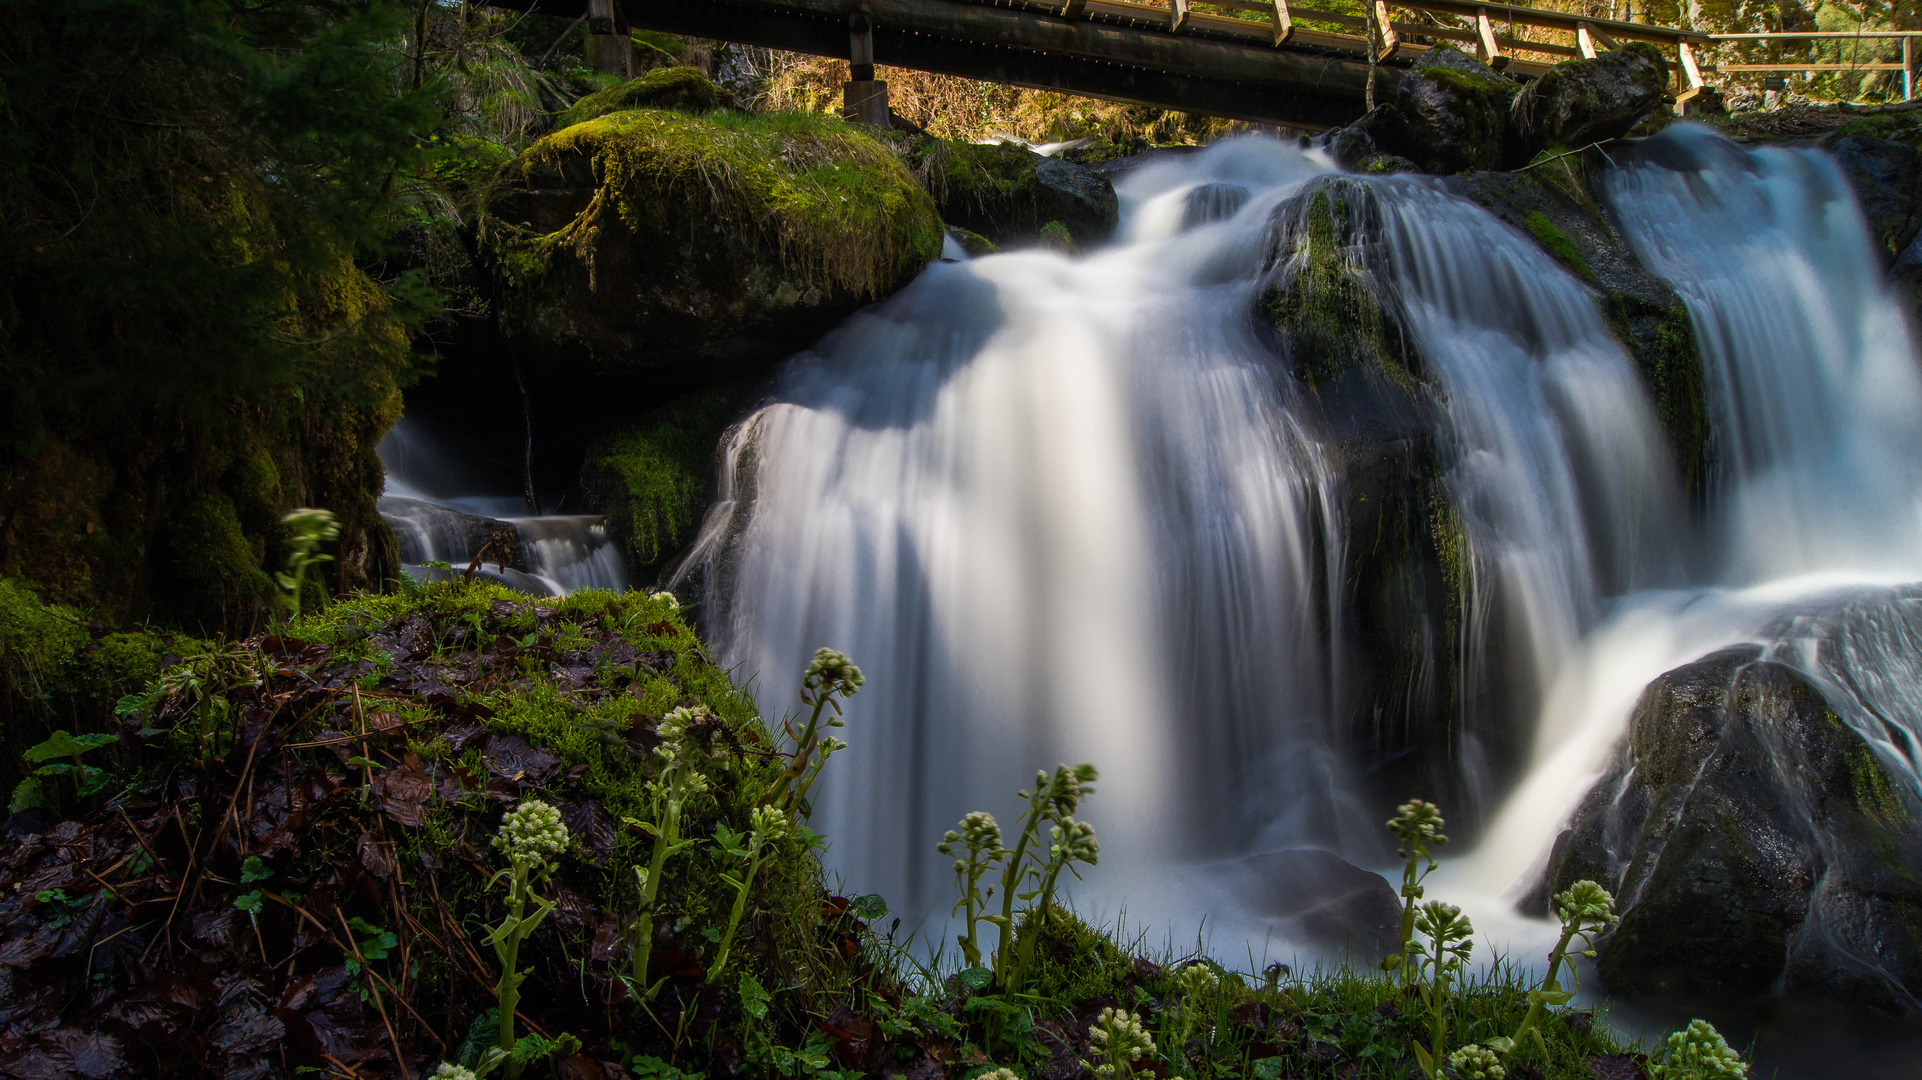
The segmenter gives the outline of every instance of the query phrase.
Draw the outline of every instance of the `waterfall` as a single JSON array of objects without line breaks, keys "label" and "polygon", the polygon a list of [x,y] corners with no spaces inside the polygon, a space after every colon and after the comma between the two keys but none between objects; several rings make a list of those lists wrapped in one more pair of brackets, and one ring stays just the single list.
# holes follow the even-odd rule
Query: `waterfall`
[{"label": "waterfall", "polygon": [[[516,552],[509,566],[484,572],[488,578],[535,595],[563,595],[583,588],[628,589],[627,568],[600,515],[525,515],[526,505],[520,497],[486,494],[487,485],[453,452],[405,417],[377,447],[386,473],[386,492],[377,507],[395,533],[402,561],[410,574],[425,579],[441,573],[424,564],[445,561],[461,572],[497,530],[514,533]],[[492,555],[486,566],[497,566]]]},{"label": "waterfall", "polygon": [[1080,260],[1033,251],[933,266],[905,292],[859,316],[783,369],[773,397],[734,433],[723,497],[694,556],[705,568],[704,618],[726,663],[755,678],[764,707],[789,701],[811,651],[828,644],[851,654],[869,677],[814,813],[836,871],[913,912],[948,893],[950,872],[932,844],[968,810],[1008,813],[1037,768],[1086,759],[1102,767],[1101,792],[1085,812],[1102,830],[1101,879],[1152,891],[1154,869],[1170,859],[1306,843],[1363,854],[1378,851],[1373,815],[1359,812],[1335,749],[1326,626],[1339,532],[1329,465],[1251,316],[1270,212],[1324,167],[1272,142],[1239,141],[1136,173],[1120,186],[1130,243]]},{"label": "waterfall", "polygon": [[1922,580],[1922,378],[1910,329],[1876,262],[1874,247],[1848,185],[1831,159],[1815,150],[1770,147],[1747,152],[1703,129],[1680,124],[1628,154],[1605,178],[1609,214],[1638,257],[1682,295],[1696,332],[1712,417],[1715,462],[1707,528],[1717,567],[1692,587],[1627,596],[1562,669],[1541,711],[1530,770],[1476,856],[1472,876],[1489,889],[1527,880],[1582,793],[1601,774],[1643,686],[1656,676],[1729,644],[1753,641],[1821,686],[1831,707],[1900,775],[1916,781],[1922,710],[1916,687],[1916,602],[1911,592],[1884,587]]}]

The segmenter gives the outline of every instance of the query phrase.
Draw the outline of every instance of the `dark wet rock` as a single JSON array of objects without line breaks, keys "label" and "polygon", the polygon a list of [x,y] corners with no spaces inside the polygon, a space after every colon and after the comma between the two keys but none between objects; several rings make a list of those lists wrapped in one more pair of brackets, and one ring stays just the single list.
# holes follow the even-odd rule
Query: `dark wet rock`
[{"label": "dark wet rock", "polygon": [[1406,157],[1427,173],[1446,173],[1499,167],[1503,160],[1510,104],[1519,87],[1479,61],[1446,46],[1425,52],[1401,80],[1391,112],[1385,112],[1369,126],[1378,150]]},{"label": "dark wet rock", "polygon": [[[499,532],[516,533],[515,525],[504,520],[470,514],[420,499],[391,495],[381,497],[375,506],[394,530],[403,563],[417,565],[437,560],[464,564]],[[509,567],[524,572],[529,569],[521,544],[516,543],[505,560]]]},{"label": "dark wet rock", "polygon": [[922,176],[945,222],[980,235],[1002,248],[1043,244],[1049,226],[1057,223],[1075,246],[1084,248],[1107,241],[1118,220],[1118,203],[1110,180],[1075,162],[1043,156],[1015,143],[971,144],[927,140],[910,151],[916,172]]},{"label": "dark wet rock", "polygon": [[1301,848],[1253,856],[1236,863],[1235,889],[1238,897],[1252,914],[1283,920],[1287,931],[1316,942],[1347,946],[1359,952],[1392,952],[1399,944],[1401,909],[1395,891],[1381,875],[1364,870],[1325,850]]},{"label": "dark wet rock", "polygon": [[1509,109],[1507,163],[1523,165],[1547,149],[1577,147],[1619,137],[1667,101],[1668,64],[1658,49],[1645,42],[1631,42],[1593,58],[1573,60],[1558,64],[1517,93]]},{"label": "dark wet rock", "polygon": [[1587,877],[1613,889],[1623,921],[1599,943],[1598,971],[1611,992],[1634,996],[1747,998],[1777,993],[1901,1012],[1916,1012],[1922,985],[1922,839],[1915,824],[1921,806],[1855,730],[1840,719],[1808,678],[1751,645],[1726,649],[1663,675],[1645,689],[1614,767],[1590,791],[1552,850],[1545,886],[1551,892]]},{"label": "dark wet rock", "polygon": [[1904,142],[1867,135],[1838,133],[1823,137],[1816,143],[1834,157],[1856,194],[1873,239],[1887,265],[1905,254],[1917,238],[1918,226],[1922,226],[1922,152]]}]

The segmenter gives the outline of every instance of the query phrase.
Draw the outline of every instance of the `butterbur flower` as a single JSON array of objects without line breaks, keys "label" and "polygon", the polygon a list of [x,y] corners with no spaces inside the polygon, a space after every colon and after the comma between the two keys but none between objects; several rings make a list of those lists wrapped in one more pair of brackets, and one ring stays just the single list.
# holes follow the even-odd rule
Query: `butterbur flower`
[{"label": "butterbur flower", "polygon": [[1145,1030],[1137,1014],[1112,1007],[1104,1007],[1089,1032],[1089,1040],[1093,1051],[1105,1059],[1102,1065],[1094,1066],[1084,1061],[1082,1065],[1101,1077],[1108,1078],[1125,1075],[1124,1068],[1155,1049],[1154,1040]]},{"label": "butterbur flower", "polygon": [[978,1075],[974,1080],[1023,1080],[1009,1068],[1003,1067]]},{"label": "butterbur flower", "polygon": [[1713,1026],[1705,1020],[1694,1019],[1685,1030],[1672,1033],[1667,1040],[1665,1052],[1660,1062],[1651,1062],[1649,1072],[1658,1080],[1741,1080],[1747,1076],[1747,1066]]},{"label": "butterbur flower", "polygon": [[1067,821],[1064,826],[1053,827],[1050,847],[1051,853],[1065,854],[1067,862],[1080,862],[1092,866],[1097,864],[1100,846],[1095,836],[1093,826],[1087,822]]},{"label": "butterbur flower", "polygon": [[1037,774],[1037,787],[1044,791],[1051,808],[1057,817],[1066,819],[1076,812],[1081,798],[1094,794],[1093,784],[1098,777],[1095,767],[1087,762],[1071,767],[1064,764],[1058,766],[1052,778],[1043,772]]},{"label": "butterbur flower", "polygon": [[1449,1061],[1455,1074],[1462,1080],[1504,1080],[1507,1073],[1494,1049],[1480,1045],[1472,1045],[1460,1049],[1450,1056]]},{"label": "butterbur flower", "polygon": [[1613,896],[1604,888],[1591,880],[1581,880],[1553,899],[1562,923],[1567,927],[1602,929],[1616,922]]},{"label": "butterbur flower", "polygon": [[817,650],[813,660],[805,670],[803,683],[804,689],[847,697],[853,696],[865,681],[860,671],[847,656],[835,650],[823,647]]},{"label": "butterbur flower", "polygon": [[477,1080],[477,1075],[474,1071],[458,1064],[443,1061],[438,1067],[429,1080]]},{"label": "butterbur flower", "polygon": [[504,815],[500,829],[493,841],[493,846],[504,852],[517,870],[530,869],[550,863],[566,849],[569,834],[557,809],[539,800],[524,800],[513,810]]},{"label": "butterbur flower", "polygon": [[297,508],[285,514],[281,520],[291,533],[300,538],[328,543],[339,538],[339,526],[335,515],[329,510],[317,508]]},{"label": "butterbur flower", "polygon": [[1205,996],[1216,988],[1218,980],[1214,972],[1207,964],[1196,962],[1182,968],[1178,977],[1184,996],[1193,999]]},{"label": "butterbur flower", "polygon": [[789,823],[784,812],[779,808],[768,806],[754,808],[752,815],[752,832],[760,837],[763,843],[769,843],[780,840],[788,834]]},{"label": "butterbur flower", "polygon": [[678,610],[680,607],[678,600],[673,593],[665,591],[658,591],[650,595],[650,599],[666,603],[672,610]]},{"label": "butterbur flower", "polygon": [[1404,846],[1402,857],[1406,858],[1409,848],[1425,848],[1429,842],[1439,846],[1447,844],[1448,838],[1440,832],[1445,824],[1437,806],[1424,800],[1416,799],[1399,806],[1397,815],[1387,823],[1388,827],[1401,841]]}]

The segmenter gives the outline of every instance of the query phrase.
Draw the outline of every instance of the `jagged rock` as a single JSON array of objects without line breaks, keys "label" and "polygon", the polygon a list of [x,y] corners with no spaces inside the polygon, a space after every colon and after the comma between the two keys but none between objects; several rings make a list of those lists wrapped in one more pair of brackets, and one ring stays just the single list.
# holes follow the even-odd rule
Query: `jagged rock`
[{"label": "jagged rock", "polygon": [[1595,57],[1561,62],[1517,93],[1509,110],[1506,160],[1512,166],[1520,166],[1551,147],[1574,148],[1623,135],[1667,100],[1668,63],[1654,45],[1632,41],[1621,48]]},{"label": "jagged rock", "polygon": [[1833,156],[1854,189],[1873,238],[1882,253],[1884,265],[1890,265],[1915,242],[1922,219],[1922,153],[1907,143],[1868,135],[1831,133],[1816,142]]},{"label": "jagged rock", "polygon": [[968,144],[929,140],[911,150],[916,171],[922,176],[945,222],[979,234],[1002,248],[1040,245],[1047,225],[1058,222],[1076,247],[1085,248],[1107,241],[1118,221],[1118,204],[1111,182],[1083,166],[1058,158],[1044,157],[1009,141],[993,145]]},{"label": "jagged rock", "polygon": [[1381,875],[1364,870],[1325,850],[1300,848],[1243,858],[1234,868],[1234,890],[1252,914],[1279,919],[1291,935],[1328,945],[1343,946],[1363,955],[1392,953],[1399,945],[1401,909],[1395,890]]},{"label": "jagged rock", "polygon": [[1517,85],[1476,60],[1448,47],[1437,47],[1422,55],[1400,82],[1392,111],[1367,124],[1378,150],[1411,159],[1422,171],[1442,174],[1497,167],[1502,163],[1511,100],[1517,92]]},{"label": "jagged rock", "polygon": [[828,330],[854,311],[910,282],[940,251],[944,234],[933,204],[888,146],[838,119],[808,115],[727,123],[671,111],[644,109],[616,112],[555,132],[508,164],[490,194],[480,226],[481,245],[497,298],[501,329],[523,358],[528,382],[565,383],[577,409],[613,409],[626,418],[690,392],[757,375]]},{"label": "jagged rock", "polygon": [[1749,645],[1727,649],[1662,675],[1643,692],[1615,766],[1590,791],[1552,851],[1545,889],[1555,891],[1586,877],[1613,889],[1623,920],[1599,945],[1598,971],[1610,991],[1626,995],[1748,997],[1777,993],[1913,1013],[1922,982],[1922,839],[1916,828],[1918,801],[1804,676]]}]

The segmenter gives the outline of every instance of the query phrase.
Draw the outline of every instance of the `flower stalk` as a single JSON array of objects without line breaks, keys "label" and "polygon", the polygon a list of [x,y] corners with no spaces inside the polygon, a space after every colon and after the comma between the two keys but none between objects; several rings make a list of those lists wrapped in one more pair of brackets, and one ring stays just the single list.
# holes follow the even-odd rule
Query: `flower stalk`
[{"label": "flower stalk", "polygon": [[758,807],[753,812],[752,825],[745,847],[740,846],[740,835],[724,825],[717,827],[716,841],[726,854],[746,860],[748,864],[746,871],[738,877],[723,873],[721,879],[737,891],[727,928],[720,942],[717,954],[706,975],[706,982],[717,985],[728,959],[732,941],[744,914],[751,887],[763,865],[773,854],[771,846],[788,835],[790,827],[785,812],[773,807]]},{"label": "flower stalk", "polygon": [[[514,1020],[523,980],[532,972],[519,970],[518,953],[522,942],[534,932],[555,906],[554,902],[536,894],[532,888],[559,868],[554,861],[566,849],[569,834],[558,810],[540,800],[525,800],[503,817],[501,828],[492,845],[506,855],[510,866],[496,875],[494,881],[508,880],[507,915],[485,940],[494,948],[503,970],[496,988],[498,999],[498,1050],[507,1057],[504,1065],[509,1079],[519,1076],[522,1064],[512,1057],[515,1045]],[[531,914],[526,910],[531,902],[534,908]]]},{"label": "flower stalk", "polygon": [[1445,826],[1438,807],[1423,800],[1415,799],[1399,806],[1397,815],[1386,824],[1398,839],[1398,856],[1405,861],[1401,893],[1403,909],[1400,931],[1402,951],[1381,960],[1382,971],[1400,971],[1401,984],[1405,987],[1413,984],[1416,978],[1412,960],[1415,948],[1416,920],[1416,905],[1425,895],[1423,881],[1438,865],[1428,845],[1445,846],[1449,839],[1439,831]]},{"label": "flower stalk", "polygon": [[[811,709],[807,723],[798,733],[791,723],[784,721],[783,728],[795,745],[783,775],[764,800],[765,805],[775,806],[788,814],[807,813],[806,798],[829,758],[847,745],[823,730],[845,726],[840,700],[852,697],[866,681],[859,670],[844,654],[825,647],[818,650],[805,672],[799,699]],[[824,712],[830,708],[834,714],[823,721]]]},{"label": "flower stalk", "polygon": [[694,764],[697,748],[688,733],[699,714],[684,707],[671,710],[655,728],[662,742],[653,751],[660,764],[659,774],[649,785],[654,821],[625,818],[626,823],[651,835],[655,839],[647,867],[634,867],[641,894],[630,950],[632,962],[629,992],[642,1001],[654,998],[662,982],[647,983],[654,933],[654,914],[668,858],[697,842],[681,839],[681,818],[692,800],[707,790],[707,781]]}]

